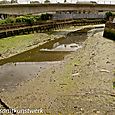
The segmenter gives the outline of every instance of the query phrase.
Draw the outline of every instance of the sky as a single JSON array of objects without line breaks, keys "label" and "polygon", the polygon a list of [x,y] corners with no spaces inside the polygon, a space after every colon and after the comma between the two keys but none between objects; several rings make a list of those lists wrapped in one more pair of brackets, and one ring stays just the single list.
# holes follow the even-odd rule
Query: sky
[{"label": "sky", "polygon": [[[114,4],[115,4],[115,0],[67,0],[67,2],[77,3],[75,2],[80,1],[95,1],[101,4],[111,4],[109,3]],[[31,1],[38,1],[43,3],[45,0],[18,0],[19,3],[29,3]],[[64,0],[49,0],[53,3],[54,3],[58,2],[63,3]],[[11,0],[7,0],[9,1]],[[3,0],[0,0],[1,1]]]}]

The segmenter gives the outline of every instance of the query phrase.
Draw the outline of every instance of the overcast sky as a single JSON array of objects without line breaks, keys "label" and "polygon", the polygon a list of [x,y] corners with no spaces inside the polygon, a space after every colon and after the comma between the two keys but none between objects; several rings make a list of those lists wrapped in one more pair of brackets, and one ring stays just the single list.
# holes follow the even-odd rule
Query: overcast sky
[{"label": "overcast sky", "polygon": [[[99,3],[104,4],[104,3],[107,4],[111,4],[109,3],[114,4],[115,4],[115,0],[67,0],[67,2],[77,3],[75,2],[80,1],[95,1]],[[18,0],[19,3],[29,3],[29,1],[38,1],[43,3],[45,1],[43,0]],[[64,0],[49,0],[53,3],[58,2],[63,3]],[[11,0],[7,0],[9,1]],[[0,0],[1,1],[3,0]]]}]

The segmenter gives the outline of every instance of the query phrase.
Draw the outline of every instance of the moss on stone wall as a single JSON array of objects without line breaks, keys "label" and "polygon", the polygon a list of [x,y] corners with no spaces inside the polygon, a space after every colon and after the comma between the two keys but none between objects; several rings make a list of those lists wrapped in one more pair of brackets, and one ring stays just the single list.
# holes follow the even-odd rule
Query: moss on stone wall
[{"label": "moss on stone wall", "polygon": [[115,40],[115,29],[105,28],[103,36],[104,37],[114,40]]}]

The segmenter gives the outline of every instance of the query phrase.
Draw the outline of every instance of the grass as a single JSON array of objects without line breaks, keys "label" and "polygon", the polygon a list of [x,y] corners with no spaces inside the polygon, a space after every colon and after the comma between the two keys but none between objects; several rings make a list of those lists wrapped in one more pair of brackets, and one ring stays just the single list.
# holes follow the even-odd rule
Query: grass
[{"label": "grass", "polygon": [[24,35],[12,37],[1,39],[0,40],[0,53],[2,53],[7,50],[10,49],[17,49],[23,47],[24,47],[28,44],[30,44],[28,43],[33,40],[31,39],[35,36],[32,34],[28,34],[30,35]]},{"label": "grass", "polygon": [[[47,33],[37,33],[25,35],[21,35],[17,36],[9,37],[1,39],[0,40],[0,55],[7,57],[11,54],[16,54],[26,50],[30,49],[31,46],[36,45],[41,42],[46,41],[49,39],[51,39],[55,36],[53,34],[57,32],[58,31],[51,31]],[[68,28],[69,30],[69,27]]]},{"label": "grass", "polygon": [[7,52],[12,53],[14,53],[22,51],[28,49],[28,47],[38,44],[39,42],[43,42],[43,41],[48,39],[50,36],[46,35],[48,34],[42,33],[34,33],[36,34],[31,34],[25,35],[15,36],[2,39],[0,39],[0,54],[9,53]]},{"label": "grass", "polygon": [[[53,34],[56,33],[59,31],[60,33],[60,31],[73,30],[75,28],[79,28],[78,26],[74,27],[73,26],[71,27],[67,27],[63,29],[58,30],[49,32],[47,33],[37,33],[25,35],[21,35],[17,36],[9,37],[2,39],[0,39],[0,55],[7,57],[11,54],[16,54],[29,49],[34,48],[32,47],[30,46],[36,45],[41,42],[46,41],[49,39],[51,39],[55,37],[53,36],[57,37]],[[80,28],[82,27],[81,25]]]}]

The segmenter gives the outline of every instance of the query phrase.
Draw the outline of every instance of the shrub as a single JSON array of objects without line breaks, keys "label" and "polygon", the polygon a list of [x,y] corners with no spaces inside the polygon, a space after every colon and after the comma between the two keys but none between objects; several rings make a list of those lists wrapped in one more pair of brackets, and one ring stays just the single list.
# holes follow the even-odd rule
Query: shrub
[{"label": "shrub", "polygon": [[105,16],[106,14],[106,19],[109,20],[109,17],[114,15],[110,12],[106,12]]},{"label": "shrub", "polygon": [[35,22],[42,21],[42,20],[45,21],[51,19],[52,19],[52,14],[51,14],[45,13],[47,14],[42,14],[39,16],[27,15],[23,16],[19,16],[15,18],[11,17],[7,18],[3,20],[0,20],[0,24],[17,24],[15,23],[22,24],[30,24],[31,25],[35,23]]},{"label": "shrub", "polygon": [[6,20],[0,20],[0,25],[5,24],[6,24]]},{"label": "shrub", "polygon": [[6,18],[5,20],[7,24],[15,24],[15,18],[9,17],[10,18]]},{"label": "shrub", "polygon": [[52,14],[51,14],[45,13],[47,14],[42,14],[41,16],[41,20],[47,20],[52,19]]},{"label": "shrub", "polygon": [[22,23],[23,21],[22,20],[22,16],[16,18],[16,23]]}]

